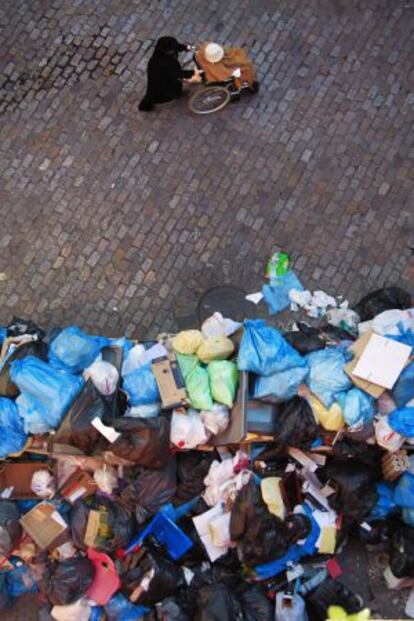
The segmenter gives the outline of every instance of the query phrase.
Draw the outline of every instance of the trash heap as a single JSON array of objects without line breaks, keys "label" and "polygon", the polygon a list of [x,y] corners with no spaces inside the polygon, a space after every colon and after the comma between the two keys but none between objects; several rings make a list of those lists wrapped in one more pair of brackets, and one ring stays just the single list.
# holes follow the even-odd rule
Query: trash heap
[{"label": "trash heap", "polygon": [[315,327],[299,321],[286,334],[262,320],[246,320],[242,326],[216,312],[198,328],[146,342],[91,336],[74,326],[48,333],[30,321],[16,319],[1,331],[0,410],[0,610],[4,611],[23,593],[38,592],[41,620],[72,621],[195,620],[296,621],[352,618],[361,621],[369,616],[360,597],[340,582],[341,567],[335,556],[351,536],[364,543],[389,545],[389,566],[384,574],[390,589],[414,586],[414,313],[409,295],[397,287],[372,292],[352,310],[350,331],[329,323],[328,315]]}]

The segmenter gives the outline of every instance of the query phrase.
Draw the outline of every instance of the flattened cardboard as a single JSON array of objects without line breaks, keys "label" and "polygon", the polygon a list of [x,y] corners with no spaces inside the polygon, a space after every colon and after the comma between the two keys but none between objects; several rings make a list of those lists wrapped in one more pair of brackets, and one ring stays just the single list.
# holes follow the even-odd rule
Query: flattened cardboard
[{"label": "flattened cardboard", "polygon": [[5,462],[0,465],[0,492],[5,489],[12,487],[14,492],[8,497],[12,500],[23,500],[40,499],[31,489],[31,482],[34,473],[41,470],[50,470],[47,464],[38,462],[18,463],[13,463]]},{"label": "flattened cardboard", "polygon": [[19,519],[23,529],[31,538],[39,548],[41,550],[50,550],[60,545],[69,539],[69,532],[68,525],[52,504],[47,502],[41,502]]},{"label": "flattened cardboard", "polygon": [[407,345],[377,334],[372,334],[352,373],[356,376],[379,385],[387,389],[392,389],[399,376],[403,370],[411,354],[412,348]]},{"label": "flattened cardboard", "polygon": [[79,500],[85,498],[94,494],[97,489],[97,485],[90,474],[79,469],[70,476],[61,488],[61,493],[66,500],[72,505]]},{"label": "flattened cardboard", "polygon": [[162,408],[169,409],[184,406],[188,404],[187,394],[184,381],[178,364],[174,355],[171,354],[167,357],[155,358],[152,363],[152,369],[156,379],[161,396]]},{"label": "flattened cardboard", "polygon": [[366,332],[354,342],[350,349],[354,354],[354,359],[345,365],[344,369],[352,381],[355,386],[366,392],[376,399],[377,399],[382,395],[385,390],[385,388],[367,380],[358,377],[353,374],[353,372],[358,363],[359,359],[367,345],[374,332],[369,331]]}]

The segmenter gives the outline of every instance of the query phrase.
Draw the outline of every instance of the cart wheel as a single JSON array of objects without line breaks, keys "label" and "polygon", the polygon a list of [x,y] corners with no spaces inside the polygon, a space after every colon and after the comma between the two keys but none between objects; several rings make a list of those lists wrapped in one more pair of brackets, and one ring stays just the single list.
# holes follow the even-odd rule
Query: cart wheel
[{"label": "cart wheel", "polygon": [[195,92],[191,97],[189,101],[189,107],[192,112],[196,114],[209,114],[217,111],[225,107],[230,100],[230,93],[227,88],[220,86],[214,86],[201,89]]}]

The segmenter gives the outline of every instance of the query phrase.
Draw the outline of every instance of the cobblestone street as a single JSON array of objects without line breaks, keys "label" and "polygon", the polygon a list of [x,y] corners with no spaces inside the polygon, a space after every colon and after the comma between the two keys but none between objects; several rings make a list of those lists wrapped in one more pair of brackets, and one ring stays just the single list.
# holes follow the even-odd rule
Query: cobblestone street
[{"label": "cobblestone street", "polygon": [[[261,288],[265,259],[279,243],[293,256],[293,266],[304,285],[357,301],[362,294],[390,283],[414,292],[413,135],[413,75],[414,3],[410,0],[227,0],[3,0],[0,5],[0,168],[2,179],[0,190],[0,326],[8,322],[13,314],[30,317],[45,325],[77,324],[95,333],[141,337],[176,328],[194,317],[201,294],[213,286],[231,283],[250,293]],[[155,39],[166,33],[193,44],[206,40],[246,47],[256,65],[262,90],[255,96],[245,95],[240,101],[207,118],[190,114],[186,99],[158,107],[152,114],[139,113],[137,107],[145,89],[145,68]],[[28,606],[20,616],[7,615],[7,620],[37,618],[37,613]]]}]

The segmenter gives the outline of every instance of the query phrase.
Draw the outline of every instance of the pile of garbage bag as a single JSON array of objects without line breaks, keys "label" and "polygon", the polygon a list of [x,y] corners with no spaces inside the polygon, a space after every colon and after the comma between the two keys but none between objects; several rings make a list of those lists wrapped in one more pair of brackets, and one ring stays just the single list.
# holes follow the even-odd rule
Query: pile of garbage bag
[{"label": "pile of garbage bag", "polygon": [[[408,293],[396,287],[370,293],[354,307],[349,330],[338,324],[338,314],[325,314],[316,326],[298,322],[284,332],[262,320],[246,320],[243,325],[216,313],[199,327],[145,342],[87,334],[75,325],[52,332],[18,317],[0,331],[0,611],[6,611],[23,593],[38,593],[41,619],[61,621],[214,621],[299,621],[343,618],[368,619],[363,600],[339,580],[337,553],[348,537],[387,547],[389,562],[385,575],[390,588],[409,588],[414,584],[414,313]],[[285,255],[267,267],[281,280],[288,274]]]}]

